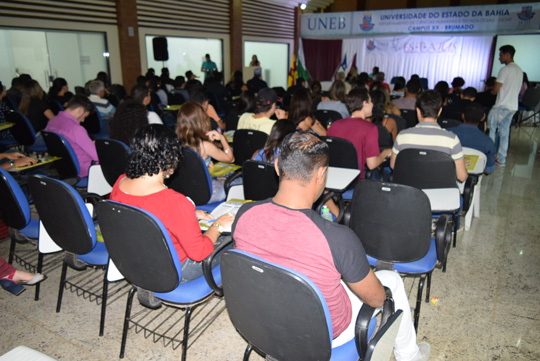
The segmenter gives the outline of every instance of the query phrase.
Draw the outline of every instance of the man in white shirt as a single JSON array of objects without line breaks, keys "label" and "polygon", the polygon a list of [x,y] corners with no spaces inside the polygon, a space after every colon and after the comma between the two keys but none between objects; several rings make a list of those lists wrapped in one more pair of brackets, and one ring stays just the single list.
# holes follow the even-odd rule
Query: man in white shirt
[{"label": "man in white shirt", "polygon": [[488,119],[489,135],[496,145],[496,138],[498,133],[499,141],[498,151],[496,161],[498,165],[505,166],[508,147],[510,128],[513,116],[518,109],[518,97],[521,89],[523,78],[523,73],[520,67],[514,63],[513,59],[515,52],[515,48],[510,45],[505,45],[500,48],[499,59],[501,63],[506,65],[499,71],[495,85],[492,90],[492,94],[497,94],[497,98],[495,104],[489,112]]},{"label": "man in white shirt", "polygon": [[[148,87],[144,85],[137,85],[132,88],[131,93],[131,97],[136,101],[142,104],[146,107],[150,104],[151,100],[150,91]],[[152,111],[147,111],[148,123],[151,124],[164,124],[158,114]]]}]

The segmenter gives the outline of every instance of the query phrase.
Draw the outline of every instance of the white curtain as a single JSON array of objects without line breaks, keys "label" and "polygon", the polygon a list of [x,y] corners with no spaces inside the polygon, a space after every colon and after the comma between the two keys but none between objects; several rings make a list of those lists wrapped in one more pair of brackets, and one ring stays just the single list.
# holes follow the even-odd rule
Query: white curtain
[{"label": "white curtain", "polygon": [[352,60],[356,54],[356,65],[359,73],[363,71],[370,73],[374,66],[378,66],[380,71],[384,72],[388,84],[393,76],[402,76],[408,80],[413,73],[428,79],[429,88],[433,88],[438,81],[445,81],[450,84],[454,77],[462,77],[466,82],[464,87],[471,86],[482,92],[484,88],[483,81],[487,78],[493,36],[403,35],[399,36],[369,37],[344,39],[342,47],[342,59],[347,56],[347,73],[352,65]]}]

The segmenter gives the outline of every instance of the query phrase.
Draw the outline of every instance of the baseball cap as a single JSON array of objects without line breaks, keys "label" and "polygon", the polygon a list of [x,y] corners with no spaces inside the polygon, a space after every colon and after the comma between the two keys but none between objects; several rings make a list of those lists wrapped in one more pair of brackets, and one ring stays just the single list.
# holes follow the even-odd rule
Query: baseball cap
[{"label": "baseball cap", "polygon": [[269,104],[280,102],[281,100],[273,89],[269,88],[265,88],[260,90],[259,91],[257,95],[257,96],[262,99],[264,103]]}]

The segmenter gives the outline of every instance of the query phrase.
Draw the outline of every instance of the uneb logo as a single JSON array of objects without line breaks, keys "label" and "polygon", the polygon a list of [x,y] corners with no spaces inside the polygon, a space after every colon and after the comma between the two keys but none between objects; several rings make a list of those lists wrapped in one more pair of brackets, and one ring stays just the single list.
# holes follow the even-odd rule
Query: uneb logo
[{"label": "uneb logo", "polygon": [[375,49],[376,48],[375,41],[373,39],[369,39],[371,40],[368,40],[367,49],[371,51]]},{"label": "uneb logo", "polygon": [[374,25],[372,22],[372,16],[370,15],[364,15],[362,24],[360,25],[360,29],[363,31],[370,31],[373,29]]},{"label": "uneb logo", "polygon": [[530,20],[534,17],[535,13],[532,12],[532,6],[523,6],[522,9],[521,13],[517,14],[518,18],[521,20],[525,21]]}]

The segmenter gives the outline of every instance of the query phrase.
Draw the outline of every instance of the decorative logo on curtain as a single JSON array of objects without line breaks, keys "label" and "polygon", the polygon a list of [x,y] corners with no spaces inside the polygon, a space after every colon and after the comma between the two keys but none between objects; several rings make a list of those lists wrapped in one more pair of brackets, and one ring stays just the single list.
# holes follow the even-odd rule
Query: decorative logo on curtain
[{"label": "decorative logo on curtain", "polygon": [[461,54],[462,42],[462,37],[434,36],[398,36],[396,37],[379,37],[369,39],[366,43],[366,48],[368,53],[375,54],[448,54],[457,55]]}]

